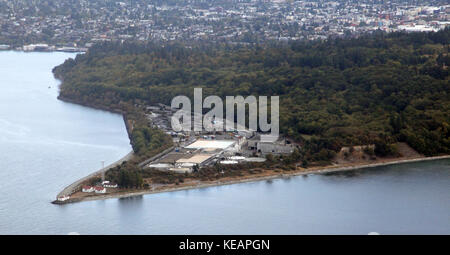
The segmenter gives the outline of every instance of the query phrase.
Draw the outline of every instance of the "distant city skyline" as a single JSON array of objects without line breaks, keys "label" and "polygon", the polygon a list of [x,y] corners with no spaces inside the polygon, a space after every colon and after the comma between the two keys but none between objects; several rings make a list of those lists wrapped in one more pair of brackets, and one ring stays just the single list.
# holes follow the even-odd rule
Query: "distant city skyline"
[{"label": "distant city skyline", "polygon": [[308,0],[304,1],[220,0],[202,1],[198,0],[168,1],[157,0],[107,1],[90,0],[68,1],[23,1],[0,0],[0,49],[16,48],[31,44],[45,44],[59,46],[88,48],[97,41],[125,40],[158,41],[209,41],[247,43],[261,42],[269,40],[281,41],[294,40],[311,40],[356,35],[377,30],[390,31],[436,31],[449,25],[450,6],[447,1],[439,0],[411,1],[400,0],[394,1],[346,1]]}]

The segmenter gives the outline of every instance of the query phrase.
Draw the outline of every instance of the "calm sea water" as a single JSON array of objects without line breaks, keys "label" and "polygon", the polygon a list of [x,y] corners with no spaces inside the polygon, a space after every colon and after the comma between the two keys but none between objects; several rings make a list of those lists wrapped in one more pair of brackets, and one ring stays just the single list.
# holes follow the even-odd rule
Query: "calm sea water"
[{"label": "calm sea water", "polygon": [[75,54],[57,53],[34,53],[0,52],[0,234],[66,234],[73,231],[82,234],[366,234],[370,232],[385,234],[450,234],[450,160],[444,160],[392,166],[328,175],[317,175],[208,188],[119,199],[85,202],[61,206],[50,204],[59,190],[72,181],[98,169],[103,159],[110,164],[131,150],[121,116],[58,101],[58,83],[51,74],[51,69]]}]

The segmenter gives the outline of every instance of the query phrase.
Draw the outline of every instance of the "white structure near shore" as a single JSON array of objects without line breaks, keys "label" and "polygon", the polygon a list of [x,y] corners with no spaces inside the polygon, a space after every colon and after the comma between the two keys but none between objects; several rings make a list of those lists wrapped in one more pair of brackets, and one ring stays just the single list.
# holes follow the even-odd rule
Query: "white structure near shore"
[{"label": "white structure near shore", "polygon": [[70,197],[68,196],[61,196],[63,197],[58,197],[57,200],[62,202],[70,199]]},{"label": "white structure near shore", "polygon": [[99,193],[103,194],[106,193],[106,188],[104,187],[94,187],[94,189],[95,193]]},{"label": "white structure near shore", "polygon": [[232,140],[205,140],[200,139],[185,147],[188,149],[221,149],[223,150],[231,148],[236,144],[236,141]]},{"label": "white structure near shore", "polygon": [[89,193],[94,192],[94,187],[90,186],[83,186],[82,188],[82,192]]}]

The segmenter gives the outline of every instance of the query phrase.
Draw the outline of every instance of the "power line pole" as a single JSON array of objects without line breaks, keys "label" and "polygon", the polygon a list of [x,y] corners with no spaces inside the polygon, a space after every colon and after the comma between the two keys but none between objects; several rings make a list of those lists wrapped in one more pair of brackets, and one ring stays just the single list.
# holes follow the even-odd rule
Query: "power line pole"
[{"label": "power line pole", "polygon": [[104,163],[105,165],[105,161],[104,160],[100,161],[102,162],[102,175],[101,179],[102,177],[102,182],[105,181],[105,171],[103,169],[105,168]]}]

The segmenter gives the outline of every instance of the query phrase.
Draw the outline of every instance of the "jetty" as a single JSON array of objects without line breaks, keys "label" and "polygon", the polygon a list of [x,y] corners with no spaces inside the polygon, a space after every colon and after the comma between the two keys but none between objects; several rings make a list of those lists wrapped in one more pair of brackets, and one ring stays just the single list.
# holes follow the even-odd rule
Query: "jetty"
[{"label": "jetty", "polygon": [[62,200],[58,199],[61,198],[65,198],[69,197],[74,193],[80,190],[81,188],[82,183],[88,180],[93,177],[106,173],[106,171],[119,165],[126,161],[130,160],[134,155],[134,154],[133,150],[126,155],[117,161],[101,169],[82,178],[74,182],[66,187],[56,195],[56,200],[51,203],[53,203],[58,204],[62,202],[62,204],[63,202],[68,199]]}]

